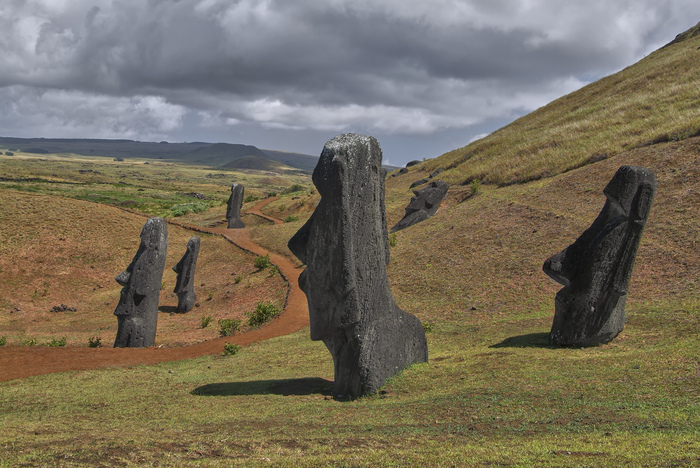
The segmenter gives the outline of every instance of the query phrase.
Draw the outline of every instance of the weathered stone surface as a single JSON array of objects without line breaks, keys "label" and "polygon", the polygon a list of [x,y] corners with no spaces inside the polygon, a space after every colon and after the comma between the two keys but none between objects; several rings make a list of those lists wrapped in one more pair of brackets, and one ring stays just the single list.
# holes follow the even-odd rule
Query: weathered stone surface
[{"label": "weathered stone surface", "polygon": [[189,240],[186,247],[186,252],[178,263],[172,268],[177,274],[176,285],[173,292],[177,294],[178,300],[177,312],[182,313],[190,311],[194,306],[196,299],[194,288],[194,279],[197,259],[200,247],[201,239],[197,236],[192,236]]},{"label": "weathered stone surface", "polygon": [[422,162],[419,160],[413,160],[409,162],[408,162],[405,167],[407,168],[416,165],[420,164]]},{"label": "weathered stone surface", "polygon": [[569,247],[545,261],[543,271],[565,287],[556,294],[554,319],[550,335],[550,342],[557,345],[586,347],[609,342],[619,334],[626,322],[625,305],[628,287],[636,254],[656,189],[655,175],[648,169],[632,166],[621,166],[604,190],[607,200],[601,212],[591,226]]},{"label": "weathered stone surface", "polygon": [[413,188],[420,185],[424,184],[430,181],[430,179],[431,178],[427,177],[416,181],[411,184],[409,188]]},{"label": "weathered stone surface", "polygon": [[231,194],[228,200],[226,218],[228,221],[228,229],[237,228],[244,228],[245,225],[240,218],[241,209],[244,195],[244,187],[240,184],[233,184],[231,188]]},{"label": "weathered stone surface", "polygon": [[307,265],[299,280],[300,286],[307,296],[310,317],[311,339],[322,340],[333,356],[335,373],[334,395],[352,398],[376,392],[388,378],[414,363],[425,362],[428,357],[425,335],[420,320],[398,308],[390,291],[386,268],[389,258],[388,240],[384,204],[384,181],[386,172],[381,168],[382,152],[375,138],[353,134],[337,136],[326,144],[313,174],[313,181],[322,198],[310,219],[287,244],[292,252]]},{"label": "weathered stone surface", "polygon": [[162,279],[167,253],[168,240],[166,223],[161,217],[154,217],[147,220],[141,232],[139,249],[129,266],[115,278],[122,287],[119,304],[114,312],[118,319],[118,329],[114,347],[145,347],[154,345],[157,326],[158,305]]},{"label": "weathered stone surface", "polygon": [[392,177],[396,177],[404,174],[408,172],[408,170],[405,166],[404,168],[402,168],[398,171],[392,175]]},{"label": "weathered stone surface", "polygon": [[444,169],[443,168],[439,168],[431,173],[428,177],[431,179],[435,177],[444,171]]},{"label": "weathered stone surface", "polygon": [[432,182],[424,188],[414,191],[414,195],[406,209],[404,217],[395,225],[391,228],[391,233],[401,230],[427,219],[434,215],[439,207],[440,203],[447,193],[449,186],[446,182],[438,180]]}]

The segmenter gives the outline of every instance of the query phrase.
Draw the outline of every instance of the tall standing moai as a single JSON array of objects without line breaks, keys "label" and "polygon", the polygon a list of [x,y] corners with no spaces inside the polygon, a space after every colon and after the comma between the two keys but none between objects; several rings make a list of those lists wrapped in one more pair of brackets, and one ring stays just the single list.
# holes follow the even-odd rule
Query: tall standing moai
[{"label": "tall standing moai", "polygon": [[322,340],[333,356],[335,376],[334,393],[336,397],[354,398],[376,392],[388,379],[412,364],[428,361],[428,352],[424,330],[419,319],[399,309],[390,291],[386,267],[389,261],[388,236],[384,204],[384,183],[386,172],[381,166],[382,153],[376,138],[346,133],[326,143],[312,177],[322,198],[309,220],[289,241],[289,248],[307,266],[299,279],[299,285],[306,294],[309,308],[311,340]]},{"label": "tall standing moai", "polygon": [[233,184],[231,188],[231,194],[228,200],[226,218],[228,221],[228,229],[237,228],[243,228],[246,226],[240,218],[244,194],[244,187],[240,184]]},{"label": "tall standing moai", "polygon": [[546,260],[543,266],[544,272],[565,287],[556,294],[554,319],[550,335],[550,343],[558,345],[584,347],[607,343],[619,334],[626,322],[625,304],[634,261],[656,189],[656,178],[651,170],[633,166],[621,166],[603,191],[607,200],[596,220],[576,241],[564,250]]},{"label": "tall standing moai", "polygon": [[118,329],[114,347],[148,347],[154,344],[156,335],[158,307],[162,278],[165,265],[168,244],[167,227],[165,220],[159,217],[153,217],[148,219],[142,229],[140,236],[140,246],[132,261],[126,269],[116,277],[116,281],[123,286],[119,303],[114,313],[118,319]]},{"label": "tall standing moai", "polygon": [[196,299],[194,288],[194,279],[197,260],[201,242],[199,236],[192,236],[189,240],[186,247],[186,252],[178,263],[172,268],[177,274],[176,285],[173,292],[177,294],[178,300],[177,312],[182,313],[190,311],[194,306]]}]

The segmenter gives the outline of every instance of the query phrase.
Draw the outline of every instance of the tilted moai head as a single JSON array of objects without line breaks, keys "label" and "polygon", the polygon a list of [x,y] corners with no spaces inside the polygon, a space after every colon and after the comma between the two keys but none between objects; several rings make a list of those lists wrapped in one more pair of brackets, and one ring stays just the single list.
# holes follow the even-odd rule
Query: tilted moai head
[{"label": "tilted moai head", "polygon": [[168,242],[166,221],[159,217],[154,217],[147,220],[141,232],[139,249],[127,269],[116,277],[116,281],[123,286],[119,303],[114,313],[118,319],[118,329],[114,347],[145,347],[154,345],[156,335],[158,307],[162,277],[166,259]]},{"label": "tilted moai head", "polygon": [[592,346],[608,342],[617,336],[626,322],[625,308],[626,296],[636,254],[656,189],[656,180],[653,172],[644,168],[632,166],[621,166],[605,189],[606,203],[595,221],[572,245],[544,262],[543,271],[565,287],[556,294],[554,319],[550,335],[550,342],[557,345],[574,346]]},{"label": "tilted moai head", "polygon": [[243,228],[246,226],[240,218],[244,194],[244,187],[240,184],[233,184],[231,188],[231,194],[228,200],[227,207],[227,213],[226,218],[228,221],[228,229],[239,228]]},{"label": "tilted moai head", "polygon": [[397,224],[392,227],[391,233],[401,230],[428,219],[436,213],[449,188],[449,184],[440,180],[432,182],[425,187],[419,190],[415,190],[414,194],[405,210],[405,215]]},{"label": "tilted moai head", "polygon": [[389,250],[384,205],[384,182],[386,171],[381,167],[382,155],[378,142],[372,137],[353,134],[337,136],[326,144],[313,174],[313,181],[322,198],[309,220],[289,242],[289,249],[307,265],[299,280],[300,286],[307,296],[310,317],[311,339],[323,340],[333,356],[335,371],[335,395],[353,398],[375,392],[386,380],[411,364],[427,361],[427,346],[422,325],[417,318],[400,310],[396,305],[390,290],[386,270],[389,259]]},{"label": "tilted moai head", "polygon": [[200,237],[194,236],[189,239],[186,248],[186,252],[178,263],[172,268],[177,274],[176,285],[173,292],[177,294],[178,300],[177,312],[183,313],[187,312],[193,308],[196,301],[196,297],[194,289],[194,278],[198,254],[200,247]]}]

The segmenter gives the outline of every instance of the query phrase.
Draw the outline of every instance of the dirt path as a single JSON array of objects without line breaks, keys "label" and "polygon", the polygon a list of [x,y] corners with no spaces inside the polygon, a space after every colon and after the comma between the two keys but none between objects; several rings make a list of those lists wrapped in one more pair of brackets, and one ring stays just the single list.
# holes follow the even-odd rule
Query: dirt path
[{"label": "dirt path", "polygon": [[[207,228],[172,223],[194,231],[219,234],[237,246],[258,255],[269,254],[271,262],[275,264],[290,286],[284,310],[275,320],[257,329],[238,335],[211,340],[184,347],[170,348],[98,348],[76,347],[55,348],[47,347],[0,347],[0,382],[37,375],[75,370],[85,370],[106,367],[144,365],[156,364],[161,362],[181,360],[221,353],[226,342],[244,346],[259,341],[292,333],[308,325],[308,312],[306,298],[298,286],[298,278],[301,271],[288,258],[269,252],[251,241],[246,229]],[[262,214],[260,209],[277,198],[265,199],[251,207],[247,212],[263,217],[277,223],[283,222]]]}]

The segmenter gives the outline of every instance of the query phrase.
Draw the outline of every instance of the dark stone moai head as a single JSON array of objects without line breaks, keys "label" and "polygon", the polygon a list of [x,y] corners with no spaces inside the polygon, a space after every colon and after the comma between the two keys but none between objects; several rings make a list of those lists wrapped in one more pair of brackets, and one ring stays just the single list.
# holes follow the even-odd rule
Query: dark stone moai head
[{"label": "dark stone moai head", "polygon": [[228,200],[227,207],[227,213],[226,218],[228,221],[228,229],[239,228],[243,228],[246,226],[240,218],[244,194],[244,187],[240,184],[233,184],[231,188],[231,194]]},{"label": "dark stone moai head", "polygon": [[127,269],[116,277],[116,281],[123,286],[119,303],[114,313],[118,319],[118,329],[114,347],[145,347],[154,345],[156,332],[158,307],[162,277],[166,259],[168,242],[166,221],[159,217],[154,217],[147,220],[141,232],[139,249]]},{"label": "dark stone moai head", "polygon": [[555,301],[555,315],[549,340],[554,344],[572,346],[592,346],[608,342],[617,336],[624,326],[626,320],[625,311],[626,296],[636,254],[656,189],[656,180],[653,172],[644,168],[632,166],[621,166],[605,189],[606,203],[595,221],[576,241],[564,250],[545,261],[543,268],[544,272],[565,287],[557,293]]},{"label": "dark stone moai head", "polygon": [[194,289],[194,279],[196,264],[201,242],[199,236],[194,236],[189,239],[186,248],[186,252],[178,263],[172,268],[177,274],[176,285],[173,292],[177,294],[178,300],[177,312],[183,313],[187,312],[193,308],[196,301],[196,297]]},{"label": "dark stone moai head", "polygon": [[290,250],[307,265],[299,280],[300,286],[307,296],[310,317],[311,339],[324,341],[334,358],[336,396],[355,397],[376,391],[387,379],[411,364],[427,360],[427,348],[423,327],[417,318],[400,310],[395,303],[389,287],[386,266],[389,261],[389,250],[384,205],[384,182],[386,171],[381,167],[382,153],[375,138],[355,134],[337,136],[326,144],[313,174],[313,181],[322,198],[309,220],[289,241]]},{"label": "dark stone moai head", "polygon": [[414,195],[406,209],[404,217],[393,227],[390,232],[395,232],[404,229],[427,219],[434,215],[437,211],[442,200],[445,196],[450,185],[443,181],[438,180],[432,182],[427,186],[419,190],[414,191]]}]

